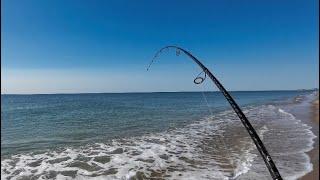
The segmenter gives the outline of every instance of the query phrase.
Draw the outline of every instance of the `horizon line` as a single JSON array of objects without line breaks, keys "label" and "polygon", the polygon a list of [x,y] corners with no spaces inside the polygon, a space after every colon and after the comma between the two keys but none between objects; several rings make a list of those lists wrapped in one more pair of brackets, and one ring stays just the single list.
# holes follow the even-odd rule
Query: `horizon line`
[{"label": "horizon line", "polygon": [[[118,94],[143,93],[186,93],[205,92],[221,92],[217,90],[213,90],[211,91],[148,91],[144,92],[140,91],[134,92],[82,92],[64,93],[1,93],[1,95],[63,95],[82,94]],[[275,91],[311,91],[320,90],[317,88],[313,88],[309,89],[291,89],[273,90],[231,90],[228,92],[256,92]]]}]

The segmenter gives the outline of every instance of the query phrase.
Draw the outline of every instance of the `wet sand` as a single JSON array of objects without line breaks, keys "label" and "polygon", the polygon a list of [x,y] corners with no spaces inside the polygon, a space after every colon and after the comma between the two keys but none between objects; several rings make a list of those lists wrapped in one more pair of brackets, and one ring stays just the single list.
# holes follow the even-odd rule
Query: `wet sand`
[{"label": "wet sand", "polygon": [[313,170],[309,173],[302,177],[301,180],[315,180],[319,179],[319,95],[318,93],[317,98],[315,101],[314,100],[311,106],[312,110],[312,117],[311,115],[312,122],[309,124],[312,125],[312,129],[313,133],[318,137],[315,139],[314,148],[315,149],[313,149],[307,153],[309,156],[313,165]]}]

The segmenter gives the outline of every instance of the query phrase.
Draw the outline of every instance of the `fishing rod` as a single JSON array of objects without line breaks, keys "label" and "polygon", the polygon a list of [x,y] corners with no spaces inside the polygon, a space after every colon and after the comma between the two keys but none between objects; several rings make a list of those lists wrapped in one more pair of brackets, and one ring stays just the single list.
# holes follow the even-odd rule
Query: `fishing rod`
[{"label": "fishing rod", "polygon": [[[272,178],[275,180],[282,180],[282,178],[276,166],[264,145],[253,127],[249,121],[235,101],[229,93],[222,85],[214,75],[195,57],[189,52],[177,46],[171,46],[166,46],[162,48],[157,52],[147,68],[147,72],[150,68],[150,67],[154,61],[164,50],[169,49],[175,49],[177,55],[180,55],[180,52],[182,52],[192,59],[196,64],[198,64],[203,71],[199,74],[194,80],[194,83],[199,84],[200,84],[205,80],[206,76],[209,76],[210,78],[215,84],[222,93],[238,116],[244,126],[245,127],[256,146],[266,165]],[[206,73],[204,78],[203,78],[199,76],[202,72]]]}]

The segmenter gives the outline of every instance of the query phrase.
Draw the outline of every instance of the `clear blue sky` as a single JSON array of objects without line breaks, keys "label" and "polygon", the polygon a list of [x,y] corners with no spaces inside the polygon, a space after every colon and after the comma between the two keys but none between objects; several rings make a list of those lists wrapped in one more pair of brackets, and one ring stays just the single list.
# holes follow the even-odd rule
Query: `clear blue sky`
[{"label": "clear blue sky", "polygon": [[175,57],[174,52],[162,56],[153,66],[151,72],[146,72],[146,67],[156,50],[163,46],[171,44],[178,45],[190,51],[207,65],[229,90],[260,90],[313,88],[318,86],[319,60],[318,29],[318,0],[270,0],[266,1],[246,0],[202,0],[198,1],[130,0],[45,0],[3,0],[1,8],[1,66],[1,93],[49,93],[106,92],[163,91],[179,91],[200,90],[193,83],[193,78],[199,71],[194,64],[185,57]]}]

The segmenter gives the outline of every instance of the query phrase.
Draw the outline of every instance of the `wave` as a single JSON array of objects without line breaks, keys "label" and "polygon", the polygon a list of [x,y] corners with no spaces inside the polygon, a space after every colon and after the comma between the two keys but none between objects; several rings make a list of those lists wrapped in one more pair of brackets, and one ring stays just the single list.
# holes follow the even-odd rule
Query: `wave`
[{"label": "wave", "polygon": [[[6,179],[16,179],[20,178],[33,179],[140,179],[148,178],[169,179],[245,179],[249,177],[259,179],[270,179],[269,174],[252,141],[233,111],[228,110],[200,120],[179,129],[172,129],[164,132],[135,137],[116,139],[109,143],[97,143],[75,148],[66,147],[60,150],[50,151],[39,153],[27,153],[14,155],[1,161],[1,178]],[[273,105],[264,105],[256,107],[252,106],[244,109],[245,113],[250,120],[272,156],[284,178],[289,179],[295,179],[313,170],[309,157],[304,153],[312,149],[314,135],[308,126],[299,121],[291,114]]]}]

